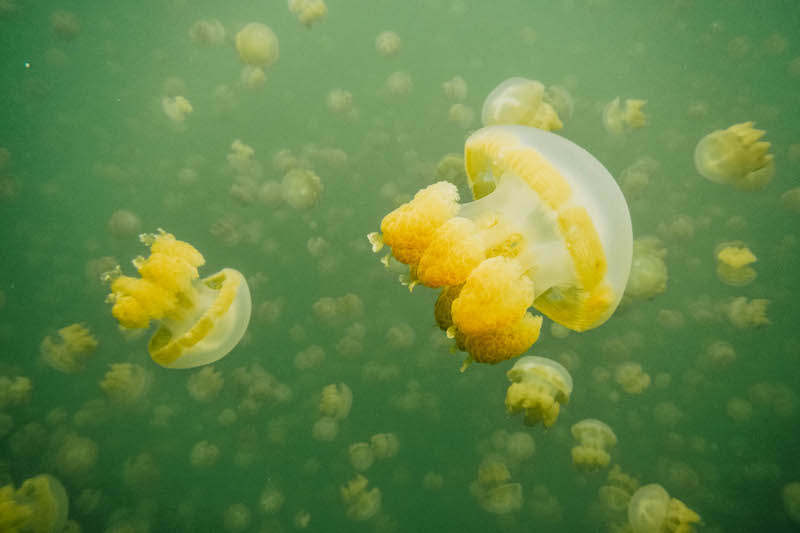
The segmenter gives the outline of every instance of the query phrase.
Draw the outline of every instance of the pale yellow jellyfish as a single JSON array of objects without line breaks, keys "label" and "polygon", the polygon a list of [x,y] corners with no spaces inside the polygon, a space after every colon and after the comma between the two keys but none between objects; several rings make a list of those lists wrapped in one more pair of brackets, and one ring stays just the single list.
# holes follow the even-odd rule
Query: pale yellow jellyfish
[{"label": "pale yellow jellyfish", "polygon": [[12,378],[5,376],[0,376],[0,410],[10,405],[18,405],[26,403],[30,400],[31,394],[33,387],[30,378],[19,376]]},{"label": "pale yellow jellyfish", "polygon": [[372,436],[370,440],[370,447],[375,458],[380,460],[394,457],[399,452],[399,438],[393,433],[380,433]]},{"label": "pale yellow jellyfish", "polygon": [[602,486],[598,489],[598,495],[601,503],[612,511],[619,512],[627,510],[630,499],[639,487],[638,480],[623,472],[619,465],[614,465],[609,471],[606,484]]},{"label": "pale yellow jellyfish", "polygon": [[705,136],[698,142],[694,155],[695,167],[702,176],[711,181],[726,184],[743,191],[753,191],[762,189],[771,181],[774,174],[773,154],[768,153],[771,146],[770,142],[760,141],[766,131],[753,128],[755,122],[744,122],[732,126],[724,130],[717,130]]},{"label": "pale yellow jellyfish", "polygon": [[193,107],[185,97],[179,95],[174,98],[166,96],[163,97],[161,102],[164,113],[173,123],[180,125],[184,122],[187,116],[193,112]]},{"label": "pale yellow jellyfish", "polygon": [[68,517],[69,507],[66,490],[59,480],[48,474],[41,474],[26,480],[16,492],[13,485],[7,485],[0,488],[0,531],[12,533],[18,532],[47,533],[63,532]]},{"label": "pale yellow jellyfish", "polygon": [[468,93],[468,88],[466,80],[460,76],[456,76],[442,83],[441,88],[442,88],[442,92],[447,99],[456,102],[461,102],[467,99],[466,98]]},{"label": "pale yellow jellyfish", "polygon": [[117,363],[111,365],[100,384],[101,388],[110,399],[118,403],[126,405],[135,405],[147,394],[152,381],[152,377],[150,373],[140,365],[129,363]]},{"label": "pale yellow jellyfish", "polygon": [[353,396],[351,388],[343,383],[326,385],[322,391],[319,407],[320,415],[331,418],[338,421],[347,417],[352,406]]},{"label": "pale yellow jellyfish", "polygon": [[543,84],[539,81],[518,77],[514,77],[504,81],[492,90],[484,102],[481,119],[484,126],[499,125],[518,125],[529,126],[549,131],[555,131],[561,129],[563,125],[554,106],[549,101],[549,97]]},{"label": "pale yellow jellyfish", "polygon": [[637,299],[651,299],[665,291],[667,287],[668,275],[667,265],[664,261],[667,251],[658,239],[653,237],[646,237],[634,240],[630,275],[625,290],[625,296]]},{"label": "pale yellow jellyfish", "polygon": [[207,20],[199,20],[194,23],[189,30],[189,37],[194,44],[202,46],[218,46],[224,44],[226,35],[226,31],[224,26],[218,19],[209,19]]},{"label": "pale yellow jellyfish", "polygon": [[176,240],[173,235],[160,230],[158,234],[147,234],[140,236],[140,240],[150,247],[150,257],[137,257],[133,262],[142,278],[123,276],[118,269],[105,277],[112,283],[109,299],[113,304],[112,313],[123,328],[134,329],[148,328],[151,320],[158,320],[161,324],[151,338],[148,347],[151,358],[162,366],[170,368],[188,368],[212,363],[228,354],[240,341],[248,326],[251,310],[250,292],[244,276],[234,269],[226,268],[204,279],[199,279],[198,269],[205,261],[202,255],[188,243]]},{"label": "pale yellow jellyfish", "polygon": [[224,382],[222,375],[212,367],[208,366],[194,373],[189,378],[187,384],[187,388],[190,395],[194,400],[205,403],[215,400],[223,386]]},{"label": "pale yellow jellyfish", "polygon": [[47,365],[61,372],[68,373],[74,373],[83,370],[87,361],[93,354],[98,344],[97,340],[84,325],[77,323],[65,327],[58,330],[58,336],[48,336],[43,339],[40,348],[42,359]]},{"label": "pale yellow jellyfish", "polygon": [[610,463],[610,452],[617,443],[617,437],[611,428],[603,422],[595,419],[585,419],[572,426],[571,433],[578,443],[571,451],[573,465],[582,470],[594,470],[607,467]]},{"label": "pale yellow jellyfish", "polygon": [[250,90],[254,90],[259,89],[265,86],[267,79],[265,70],[260,67],[249,65],[243,65],[240,75],[240,80],[243,87]]},{"label": "pale yellow jellyfish", "polygon": [[71,40],[78,36],[81,30],[80,21],[74,13],[62,10],[57,10],[52,13],[50,19],[52,33],[57,37],[64,40]]},{"label": "pale yellow jellyfish", "polygon": [[380,55],[387,57],[395,55],[400,51],[401,45],[400,37],[394,31],[383,31],[376,37],[375,48]]},{"label": "pale yellow jellyfish", "polygon": [[793,213],[800,213],[800,187],[794,187],[782,193],[780,203],[781,207],[786,210]]},{"label": "pale yellow jellyfish", "polygon": [[557,420],[561,405],[568,403],[573,387],[572,378],[566,369],[557,362],[543,357],[533,356],[526,356],[519,359],[507,374],[512,384],[508,387],[505,403],[508,410],[511,414],[523,411],[525,415],[525,424],[534,425],[541,421],[545,427],[551,427]]},{"label": "pale yellow jellyfish", "polygon": [[473,108],[460,102],[452,104],[448,110],[448,121],[463,129],[470,128],[475,118],[475,114]]},{"label": "pale yellow jellyfish", "polygon": [[630,269],[632,249],[631,223],[624,197],[611,176],[595,158],[567,140],[542,130],[521,126],[493,126],[475,132],[465,143],[465,160],[468,182],[476,201],[460,205],[456,186],[447,182],[438,182],[417,193],[413,199],[386,216],[381,223],[382,235],[369,234],[375,252],[388,245],[395,260],[410,266],[409,284],[443,289],[433,312],[438,324],[473,361],[493,364],[516,356],[527,350],[538,338],[542,318],[527,312],[531,306],[571,330],[582,331],[599,326],[611,316],[619,303]]},{"label": "pale yellow jellyfish", "polygon": [[738,329],[750,329],[771,324],[767,314],[767,310],[770,300],[766,299],[749,299],[745,297],[737,297],[722,305],[723,312],[732,325]]},{"label": "pale yellow jellyfish", "polygon": [[363,442],[357,442],[351,444],[348,448],[348,454],[351,466],[357,471],[362,472],[368,470],[374,462],[375,458],[371,449],[370,444]]},{"label": "pale yellow jellyfish", "polygon": [[631,362],[627,362],[618,366],[615,372],[615,380],[623,389],[627,394],[636,395],[642,394],[648,388],[651,383],[651,378],[649,374],[645,373],[639,363]]},{"label": "pale yellow jellyfish", "polygon": [[735,286],[744,286],[749,284],[757,278],[757,273],[750,265],[758,259],[747,246],[740,241],[720,243],[715,249],[714,255],[717,262],[716,272],[719,280],[728,285]]},{"label": "pale yellow jellyfish", "polygon": [[121,209],[114,212],[108,222],[108,227],[109,231],[114,238],[121,239],[127,239],[139,234],[141,230],[141,220],[136,214],[128,210]]},{"label": "pale yellow jellyfish", "polygon": [[523,501],[522,488],[519,483],[510,482],[511,475],[507,467],[500,457],[488,456],[480,465],[478,471],[478,478],[470,487],[482,508],[488,512],[501,515],[520,510]]},{"label": "pale yellow jellyfish", "polygon": [[249,23],[240,30],[236,35],[235,41],[237,51],[242,62],[248,65],[265,68],[272,66],[279,58],[279,46],[278,39],[272,30],[266,25],[259,23]]},{"label": "pale yellow jellyfish", "polygon": [[280,510],[285,502],[285,498],[282,492],[273,486],[269,485],[263,489],[260,495],[259,502],[259,509],[263,515],[274,515]]},{"label": "pale yellow jellyfish", "polygon": [[282,183],[282,192],[284,201],[291,207],[295,209],[302,210],[310,209],[316,205],[323,190],[323,186],[319,176],[311,170],[305,170],[295,169],[289,171],[284,177]]},{"label": "pale yellow jellyfish", "polygon": [[289,11],[296,16],[301,23],[310,28],[314,24],[324,18],[327,13],[327,7],[324,0],[289,0],[288,5]]},{"label": "pale yellow jellyfish", "polygon": [[633,495],[628,503],[628,519],[634,533],[690,533],[694,531],[693,524],[700,522],[700,516],[679,500],[671,497],[661,485],[655,484],[651,484],[640,487]]},{"label": "pale yellow jellyfish", "polygon": [[390,74],[385,81],[385,90],[392,96],[404,96],[410,94],[413,88],[413,81],[411,75],[405,71],[398,71]]},{"label": "pale yellow jellyfish", "polygon": [[68,478],[75,480],[79,480],[91,472],[96,464],[99,452],[98,446],[92,439],[74,434],[68,434],[60,444],[55,453],[55,465],[59,473]]},{"label": "pale yellow jellyfish", "polygon": [[785,509],[788,516],[794,523],[800,525],[800,482],[789,482],[783,488],[782,495]]},{"label": "pale yellow jellyfish", "polygon": [[251,524],[252,515],[248,507],[242,503],[236,503],[228,506],[223,513],[223,523],[225,531],[234,532],[245,531]]},{"label": "pale yellow jellyfish", "polygon": [[220,456],[219,446],[204,440],[196,443],[192,448],[190,455],[190,463],[195,468],[210,468],[216,464]]},{"label": "pale yellow jellyfish", "polygon": [[614,134],[621,134],[628,131],[644,127],[647,123],[647,117],[644,113],[643,109],[647,102],[646,100],[634,99],[626,99],[624,106],[621,104],[619,96],[606,105],[603,111],[603,124],[607,131]]},{"label": "pale yellow jellyfish", "polygon": [[338,434],[339,427],[336,419],[331,417],[322,417],[315,422],[312,428],[312,437],[316,440],[322,442],[330,442],[334,440]]},{"label": "pale yellow jellyfish", "polygon": [[377,487],[367,490],[368,482],[367,478],[360,474],[340,488],[340,494],[345,507],[348,518],[355,521],[364,521],[369,519],[376,515],[381,509],[381,491]]}]

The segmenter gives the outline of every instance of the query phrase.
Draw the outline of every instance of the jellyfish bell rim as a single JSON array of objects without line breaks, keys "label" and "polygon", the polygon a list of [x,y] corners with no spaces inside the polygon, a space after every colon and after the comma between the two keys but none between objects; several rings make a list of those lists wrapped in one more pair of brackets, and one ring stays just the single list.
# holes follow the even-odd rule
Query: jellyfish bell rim
[{"label": "jellyfish bell rim", "polygon": [[[606,279],[614,290],[614,301],[610,303],[601,319],[590,325],[589,329],[601,325],[612,315],[618,306],[630,275],[633,253],[633,236],[630,212],[623,194],[616,181],[602,163],[583,148],[558,134],[528,126],[516,125],[495,125],[482,128],[474,132],[465,142],[465,159],[468,184],[475,198],[481,191],[476,194],[475,186],[482,187],[486,185],[485,176],[479,176],[472,167],[469,153],[480,145],[481,139],[495,135],[513,137],[520,146],[535,152],[558,172],[571,189],[571,193],[559,210],[565,207],[576,206],[584,207],[588,213],[602,245],[607,263]],[[499,176],[490,176],[497,183]]]},{"label": "jellyfish bell rim", "polygon": [[181,369],[197,367],[213,363],[226,356],[237,346],[247,329],[251,317],[252,303],[249,288],[246,280],[240,272],[231,268],[225,268],[199,281],[199,286],[215,293],[209,304],[198,316],[191,319],[191,324],[181,336],[174,337],[169,325],[162,323],[152,336],[148,344],[148,350],[153,361],[166,368]]}]

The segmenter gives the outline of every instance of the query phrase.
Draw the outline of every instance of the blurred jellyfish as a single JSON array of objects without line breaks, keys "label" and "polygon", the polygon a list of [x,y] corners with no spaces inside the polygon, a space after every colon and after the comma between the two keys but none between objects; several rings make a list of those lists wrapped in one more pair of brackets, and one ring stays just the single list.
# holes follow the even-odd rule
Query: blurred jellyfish
[{"label": "blurred jellyfish", "polygon": [[216,464],[220,456],[220,450],[216,445],[204,440],[196,443],[192,448],[190,455],[190,463],[195,468],[210,468]]},{"label": "blurred jellyfish", "polygon": [[231,532],[238,532],[246,530],[251,525],[251,513],[248,507],[241,503],[236,503],[228,506],[223,513],[223,522],[225,530]]},{"label": "blurred jellyfish", "polygon": [[757,273],[750,265],[758,260],[748,247],[742,241],[735,241],[733,242],[725,242],[716,246],[714,254],[717,264],[716,272],[719,279],[724,283],[731,286],[744,286],[749,284],[757,278]]},{"label": "blurred jellyfish", "polygon": [[121,209],[114,212],[111,216],[108,222],[108,229],[113,238],[120,239],[127,239],[141,234],[141,220],[136,214],[128,210]]},{"label": "blurred jellyfish", "polygon": [[724,130],[717,130],[708,134],[698,142],[694,155],[695,167],[702,176],[713,182],[727,184],[742,191],[754,191],[762,189],[771,181],[774,174],[773,154],[768,153],[771,146],[770,142],[760,141],[766,131],[753,128],[754,121],[736,124]]},{"label": "blurred jellyfish", "polygon": [[413,81],[411,75],[405,71],[398,71],[390,74],[385,81],[385,88],[389,95],[394,96],[404,96],[410,94],[413,88]]},{"label": "blurred jellyfish", "polygon": [[394,457],[398,453],[399,447],[399,441],[397,437],[394,433],[380,433],[372,436],[370,440],[370,448],[375,459],[383,460]]},{"label": "blurred jellyfish", "polygon": [[16,492],[13,485],[0,486],[0,523],[4,531],[15,532],[51,533],[64,531],[69,511],[69,506],[66,490],[59,480],[48,474],[42,474],[26,479]]},{"label": "blurred jellyfish", "polygon": [[455,103],[448,109],[448,121],[463,129],[467,129],[473,124],[475,116],[473,108],[464,104],[459,102],[460,103]]},{"label": "blurred jellyfish", "polygon": [[507,374],[509,379],[512,383],[508,389],[505,402],[508,412],[512,414],[523,411],[525,415],[525,424],[534,425],[541,421],[545,427],[551,427],[557,420],[560,409],[560,405],[568,403],[573,387],[572,379],[568,371],[560,364],[552,360],[536,356],[524,356],[519,359]]},{"label": "blurred jellyfish", "polygon": [[449,100],[456,102],[462,102],[467,99],[468,91],[467,81],[462,77],[458,75],[442,83],[441,87],[443,95]]},{"label": "blurred jellyfish", "polygon": [[312,428],[312,437],[316,440],[322,442],[331,442],[336,438],[339,428],[336,419],[329,417],[322,417],[315,422]]},{"label": "blurred jellyfish", "polygon": [[796,524],[800,525],[800,482],[791,482],[784,485],[782,492],[784,507],[789,518]]},{"label": "blurred jellyfish", "polygon": [[571,451],[573,465],[582,470],[592,471],[601,468],[606,468],[610,463],[610,452],[617,443],[617,437],[611,428],[603,422],[595,419],[585,419],[572,426],[571,433],[578,443]]},{"label": "blurred jellyfish", "polygon": [[187,382],[187,386],[190,396],[197,401],[207,403],[216,399],[223,386],[224,381],[220,373],[210,366],[206,366],[198,371],[191,374]]},{"label": "blurred jellyfish", "polygon": [[527,460],[532,457],[535,451],[535,442],[533,438],[530,434],[523,432],[514,432],[509,435],[504,444],[505,452],[506,456],[513,465]]},{"label": "blurred jellyfish", "polygon": [[780,204],[783,209],[792,213],[800,213],[800,187],[795,187],[782,193],[780,200]]},{"label": "blurred jellyfish", "polygon": [[641,394],[648,388],[651,383],[651,377],[643,371],[640,364],[633,362],[629,362],[620,365],[616,368],[615,375],[615,380],[623,389],[627,393],[633,395],[637,395]]},{"label": "blurred jellyfish", "polygon": [[65,373],[73,373],[82,371],[98,345],[98,341],[84,325],[77,323],[60,329],[57,336],[48,336],[44,338],[40,346],[42,360],[50,367]]},{"label": "blurred jellyfish", "polygon": [[297,353],[294,361],[295,367],[299,370],[308,370],[320,366],[325,358],[325,353],[324,349],[317,345],[310,345],[307,349]]},{"label": "blurred jellyfish", "polygon": [[176,125],[182,125],[186,117],[193,112],[193,107],[185,97],[180,95],[173,98],[168,96],[164,96],[161,102],[163,111],[168,118]]},{"label": "blurred jellyfish", "polygon": [[726,407],[726,413],[733,421],[741,423],[750,421],[752,418],[754,410],[752,404],[744,398],[738,397],[733,397],[728,400]]},{"label": "blurred jellyfish", "polygon": [[641,487],[633,494],[628,505],[628,517],[629,523],[634,533],[654,533],[663,532],[690,533],[694,530],[692,524],[700,521],[699,515],[690,509],[681,501],[670,497],[666,490],[659,484],[650,484]]},{"label": "blurred jellyfish", "polygon": [[443,476],[437,473],[433,472],[427,472],[423,478],[423,486],[426,490],[434,492],[438,491],[442,489],[444,485],[444,480]]},{"label": "blurred jellyfish", "polygon": [[416,334],[413,328],[408,324],[404,322],[400,322],[391,326],[387,331],[385,337],[387,346],[394,349],[406,349],[413,346],[416,338]]},{"label": "blurred jellyfish", "polygon": [[625,291],[625,295],[631,298],[642,299],[651,299],[665,291],[667,286],[668,273],[664,258],[667,252],[665,248],[657,238],[651,237],[635,239],[633,246],[633,257],[630,275]]},{"label": "blurred jellyfish", "polygon": [[261,513],[267,515],[274,515],[281,509],[285,501],[283,493],[273,486],[267,486],[262,491],[259,498],[259,503],[258,507]]},{"label": "blurred jellyfish", "polygon": [[488,512],[495,514],[507,514],[519,510],[522,505],[522,488],[520,484],[510,482],[510,472],[504,462],[499,457],[491,456],[484,459],[478,470],[478,479],[469,486],[482,508]]},{"label": "blurred jellyfish", "polygon": [[225,43],[226,32],[225,28],[219,20],[215,19],[208,19],[206,20],[199,20],[194,23],[189,30],[189,37],[194,44],[202,46],[219,46]]},{"label": "blurred jellyfish", "polygon": [[121,404],[131,406],[136,405],[142,400],[149,390],[152,379],[150,372],[140,365],[129,363],[116,363],[110,365],[110,369],[106,373],[100,384],[101,390],[112,400]]},{"label": "blurred jellyfish", "polygon": [[248,65],[244,65],[241,70],[240,77],[241,84],[245,89],[252,90],[260,89],[265,86],[267,80],[266,73],[263,68],[256,66]]},{"label": "blurred jellyfish", "polygon": [[396,55],[399,51],[401,47],[401,41],[399,36],[393,31],[383,31],[376,37],[375,44],[375,48],[379,54],[385,57]]},{"label": "blurred jellyfish", "polygon": [[300,22],[309,28],[314,24],[324,18],[327,13],[327,7],[324,0],[289,0],[288,5],[290,12],[295,15]]},{"label": "blurred jellyfish", "polygon": [[74,13],[62,10],[57,10],[52,13],[50,18],[51,30],[54,35],[58,38],[67,41],[72,40],[77,37],[81,30],[80,21]]},{"label": "blurred jellyfish", "polygon": [[644,113],[643,108],[647,102],[646,100],[626,99],[624,107],[621,105],[619,96],[605,106],[603,113],[603,124],[607,131],[614,134],[620,134],[631,130],[643,128],[647,123],[647,117]]},{"label": "blurred jellyfish", "polygon": [[160,479],[160,471],[153,456],[150,453],[144,452],[134,456],[128,457],[123,464],[123,481],[126,486],[141,491],[145,491],[153,489]]},{"label": "blurred jellyfish", "polygon": [[282,183],[282,191],[284,200],[290,207],[300,210],[310,209],[316,205],[323,190],[323,186],[319,177],[312,170],[303,170],[295,169],[288,172],[284,177]]},{"label": "blurred jellyfish", "polygon": [[518,77],[513,77],[504,81],[494,88],[484,101],[481,119],[484,126],[497,125],[520,125],[529,126],[549,131],[556,131],[562,128],[563,124],[556,110],[550,102],[544,85],[539,81]]},{"label": "blurred jellyfish", "polygon": [[237,51],[242,62],[248,65],[265,68],[272,66],[279,58],[279,46],[278,39],[272,30],[266,25],[259,23],[250,23],[245,26],[236,34],[235,41]]},{"label": "blurred jellyfish", "polygon": [[770,302],[768,299],[749,299],[745,297],[735,297],[723,305],[722,309],[725,315],[732,325],[738,329],[750,329],[771,324],[767,314],[767,308]]},{"label": "blurred jellyfish", "polygon": [[351,444],[348,448],[348,454],[351,466],[357,471],[362,472],[368,470],[372,465],[375,459],[369,444],[364,442],[357,442]]},{"label": "blurred jellyfish", "polygon": [[367,491],[368,481],[363,475],[358,474],[355,478],[350,481],[345,485],[340,487],[340,492],[341,498],[345,506],[347,517],[352,520],[357,521],[364,521],[369,519],[376,515],[381,509],[381,491],[376,486]]},{"label": "blurred jellyfish", "polygon": [[347,417],[350,411],[352,405],[353,395],[350,387],[343,383],[331,384],[323,388],[320,401],[319,410],[321,416],[326,417],[330,417],[338,421]]},{"label": "blurred jellyfish", "polygon": [[80,479],[90,473],[95,466],[97,461],[99,450],[97,445],[92,439],[74,434],[68,434],[61,443],[56,451],[55,458],[55,466],[59,473],[65,477],[74,480]]}]

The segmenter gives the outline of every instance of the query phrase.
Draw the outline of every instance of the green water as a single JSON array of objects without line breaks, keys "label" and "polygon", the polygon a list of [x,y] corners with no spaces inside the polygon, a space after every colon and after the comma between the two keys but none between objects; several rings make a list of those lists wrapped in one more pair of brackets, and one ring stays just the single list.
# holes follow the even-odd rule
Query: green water
[{"label": "green water", "polygon": [[[305,527],[310,531],[624,531],[627,513],[608,511],[597,497],[608,470],[585,473],[571,465],[572,424],[595,417],[611,426],[619,439],[610,459],[642,484],[657,483],[703,517],[699,531],[796,531],[782,496],[785,484],[800,481],[800,337],[798,213],[782,206],[781,195],[800,184],[800,5],[795,1],[623,1],[329,0],[327,17],[308,29],[279,1],[44,2],[0,0],[0,144],[11,156],[0,173],[0,376],[30,378],[34,390],[20,403],[0,397],[0,481],[17,485],[42,472],[56,476],[68,490],[70,519],[83,531],[288,531]],[[459,371],[463,354],[453,356],[431,313],[438,292],[418,286],[411,295],[371,252],[365,234],[379,229],[381,217],[439,178],[436,164],[448,153],[461,154],[466,137],[480,126],[481,105],[492,88],[512,75],[566,87],[575,104],[559,133],[592,153],[616,177],[643,156],[658,163],[641,195],[628,198],[635,238],[657,235],[667,251],[668,288],[653,298],[630,301],[600,328],[556,339],[546,318],[541,337],[528,353],[561,360],[573,376],[574,390],[553,428],[529,427],[506,413],[504,401],[511,361]],[[205,257],[204,275],[232,266],[249,279],[254,313],[244,340],[214,367],[225,382],[215,399],[199,403],[186,390],[192,371],[166,370],[149,360],[145,336],[123,336],[109,310],[97,260],[133,273],[129,260],[146,251],[135,235],[161,228],[194,245]],[[694,146],[706,134],[748,120],[767,132],[777,171],[762,191],[744,192],[703,179],[693,165]],[[238,176],[226,159],[236,138],[254,149],[259,168],[249,180],[257,188],[284,175],[272,156],[285,148],[318,175],[324,188],[316,205],[306,211],[235,198],[229,193]],[[380,513],[364,522],[349,520],[339,489],[356,475],[347,448],[389,431],[400,440],[397,456],[377,460],[363,475],[382,492]],[[248,22],[266,23],[280,39],[280,55],[262,88],[244,88],[233,36]],[[489,514],[470,490],[483,460],[492,453],[503,456],[524,497],[520,508],[504,515]],[[41,362],[40,343],[73,322],[85,324],[100,344],[81,372],[62,373]],[[353,407],[331,443],[312,438],[322,387],[341,382],[353,389]],[[720,242],[743,240],[758,258],[756,280],[741,288],[718,280],[713,250]],[[130,406],[112,401],[98,385],[112,363],[135,362],[149,373],[148,390]],[[616,137],[603,128],[602,108],[615,97],[646,99],[647,126]],[[768,326],[736,329],[721,310],[732,297],[768,298]],[[239,379],[256,363],[292,392],[289,398],[252,400]],[[465,79],[474,120],[466,127],[447,119],[451,105],[440,85],[457,75]],[[329,322],[311,308],[321,298],[357,294],[364,308]],[[78,473],[62,457],[70,434],[92,439],[98,455]],[[653,382],[640,394],[628,394],[615,380],[615,370],[624,362],[638,362]],[[221,20],[227,35],[220,46],[198,46],[188,36],[196,20]],[[536,439],[533,457],[513,462],[502,445],[506,434],[522,431]],[[346,119],[326,107],[326,95],[337,87],[351,92],[357,117]],[[162,97],[180,94],[194,109],[181,125],[172,123],[162,109]],[[201,440],[217,445],[220,457],[211,467],[192,466],[191,449]],[[117,210],[130,210],[141,222],[132,234],[116,236],[108,221]],[[72,12],[81,26],[72,36],[53,32],[51,16],[56,9]],[[403,45],[392,58],[377,53],[374,38],[385,29],[397,32]],[[705,352],[716,341],[729,342],[737,356],[727,364],[709,365]],[[401,70],[414,81],[410,94],[392,95],[385,88],[386,77]],[[265,486],[279,490],[286,501],[275,513],[264,514],[259,501]],[[297,368],[296,355],[312,346],[321,346],[325,358],[311,368]],[[143,454],[157,471],[136,481],[124,466]],[[232,504],[245,505],[251,517],[238,530],[225,515]],[[349,354],[340,344],[355,323],[366,332]],[[346,164],[331,164],[314,153],[332,147],[347,153]],[[753,409],[743,418],[728,414],[741,399]],[[400,325],[406,344],[386,341],[389,329]],[[692,230],[683,236],[668,228],[680,216]],[[682,314],[676,328],[664,324],[664,309]],[[308,241],[320,238],[327,243],[316,256],[309,252]],[[166,405],[175,412],[164,424],[153,422]],[[218,420],[225,409],[238,415],[230,426]],[[712,314],[699,317],[697,302],[706,299]],[[442,477],[440,488],[423,481],[431,473]],[[765,402],[756,394],[759,383],[772,392]],[[469,194],[463,175],[457,177],[463,199]],[[668,409],[681,413],[673,421],[658,415]],[[196,180],[178,179],[191,168]]]}]

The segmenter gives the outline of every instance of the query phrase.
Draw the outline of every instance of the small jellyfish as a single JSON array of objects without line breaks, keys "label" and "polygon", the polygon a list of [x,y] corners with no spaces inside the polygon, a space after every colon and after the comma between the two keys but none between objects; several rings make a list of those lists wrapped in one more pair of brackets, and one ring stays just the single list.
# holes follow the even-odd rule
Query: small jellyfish
[{"label": "small jellyfish", "polygon": [[491,91],[484,102],[481,119],[484,126],[499,125],[518,125],[529,126],[549,131],[555,131],[561,129],[563,125],[554,106],[550,102],[550,96],[541,82],[519,77],[514,77],[504,81]]},{"label": "small jellyfish", "polygon": [[340,488],[341,498],[344,504],[348,518],[355,521],[364,521],[369,519],[376,515],[381,509],[381,491],[376,486],[367,491],[368,481],[363,475],[358,474],[356,477]]},{"label": "small jellyfish", "polygon": [[624,106],[621,105],[619,96],[605,106],[602,117],[603,124],[607,131],[614,134],[621,134],[628,131],[644,127],[647,123],[647,117],[644,113],[643,109],[647,102],[646,100],[636,99],[626,99]]},{"label": "small jellyfish", "polygon": [[140,365],[131,363],[116,363],[111,365],[100,384],[101,389],[113,401],[123,405],[133,406],[142,400],[149,390],[152,380],[150,372]]},{"label": "small jellyfish", "polygon": [[193,107],[185,97],[179,95],[174,98],[166,96],[162,97],[162,108],[166,116],[176,125],[182,125],[188,115],[192,113]]},{"label": "small jellyfish", "polygon": [[93,354],[98,345],[98,341],[84,325],[77,323],[65,327],[58,330],[58,336],[48,336],[43,339],[40,348],[43,362],[52,368],[65,373],[75,373],[83,370],[88,360]]},{"label": "small jellyfish", "polygon": [[284,201],[293,209],[304,210],[312,208],[316,205],[323,190],[323,186],[319,176],[311,170],[292,169],[284,177],[282,181],[282,192]]},{"label": "small jellyfish", "polygon": [[351,465],[356,471],[362,472],[368,470],[374,462],[375,457],[369,444],[364,442],[357,442],[351,444],[348,448],[348,454]]},{"label": "small jellyfish", "polygon": [[661,485],[655,484],[649,484],[641,487],[634,493],[628,504],[628,520],[634,533],[692,533],[694,524],[700,522],[700,516],[689,508],[681,501],[671,497]]},{"label": "small jellyfish", "polygon": [[235,39],[236,49],[242,62],[248,65],[265,68],[272,66],[279,58],[279,46],[278,39],[272,30],[266,25],[259,23],[249,23],[238,32]]},{"label": "small jellyfish", "polygon": [[754,191],[762,189],[771,181],[774,174],[773,154],[768,153],[772,143],[760,140],[766,131],[753,128],[754,122],[750,121],[733,125],[724,130],[717,130],[703,137],[698,143],[695,150],[694,159],[696,169],[703,177],[713,182],[727,184],[742,191]]},{"label": "small jellyfish", "polygon": [[219,46],[225,43],[226,31],[224,26],[218,19],[210,19],[206,20],[199,20],[194,23],[189,30],[189,36],[191,41],[198,46]]},{"label": "small jellyfish", "polygon": [[500,457],[488,456],[480,465],[478,471],[478,479],[471,485],[471,489],[483,509],[490,513],[500,515],[509,513],[519,510],[523,504],[522,487],[519,483],[510,482],[511,475],[507,467]]},{"label": "small jellyfish", "polygon": [[289,11],[296,16],[300,22],[309,28],[314,24],[324,18],[328,11],[324,0],[289,0],[288,5]]},{"label": "small jellyfish", "polygon": [[69,505],[66,490],[60,481],[51,475],[47,474],[41,474],[25,480],[19,489],[15,491],[13,485],[7,485],[0,488],[0,526],[6,531],[40,532],[44,533],[64,531],[69,512]]},{"label": "small jellyfish", "polygon": [[561,405],[568,403],[573,387],[572,379],[568,371],[560,364],[553,360],[537,356],[526,356],[519,359],[507,373],[509,380],[513,383],[508,387],[505,403],[508,411],[512,414],[523,411],[525,415],[525,424],[534,425],[541,421],[546,428],[554,425],[558,417]]},{"label": "small jellyfish", "polygon": [[623,195],[604,167],[586,152],[565,139],[545,131],[523,126],[495,126],[482,129],[468,138],[465,148],[465,168],[475,202],[460,204],[456,186],[443,180],[418,192],[412,200],[385,216],[381,223],[382,236],[375,233],[368,236],[376,252],[388,244],[394,259],[411,267],[407,281],[411,289],[417,284],[443,289],[434,310],[437,323],[469,356],[467,362],[496,363],[520,355],[537,340],[543,319],[528,312],[530,306],[571,330],[582,331],[601,325],[611,316],[619,303],[631,267],[632,233],[629,213]]},{"label": "small jellyfish", "polygon": [[351,409],[353,398],[352,390],[344,383],[326,385],[322,391],[319,407],[320,415],[331,418],[338,421],[347,417]]},{"label": "small jellyfish", "polygon": [[665,291],[667,287],[668,275],[667,267],[664,261],[667,251],[661,242],[656,237],[644,237],[634,241],[630,276],[625,289],[625,298],[644,299],[651,299]]},{"label": "small jellyfish", "polygon": [[571,451],[573,465],[580,469],[589,471],[608,467],[610,460],[610,450],[617,444],[617,438],[612,429],[604,422],[594,419],[585,419],[572,426],[571,433],[578,443]]},{"label": "small jellyfish", "polygon": [[737,287],[747,285],[756,279],[757,273],[750,265],[758,260],[750,249],[741,241],[720,243],[715,249],[714,255],[717,262],[716,274],[719,280],[728,285]]},{"label": "small jellyfish", "polygon": [[227,355],[239,342],[247,329],[251,312],[251,301],[249,289],[243,274],[233,269],[227,268],[200,280],[197,268],[205,263],[203,256],[190,244],[176,239],[161,229],[158,234],[147,234],[140,236],[140,240],[150,247],[150,257],[137,257],[133,263],[142,278],[123,276],[118,268],[104,277],[112,284],[109,300],[113,304],[112,313],[122,327],[130,329],[143,329],[148,327],[151,320],[158,320],[161,324],[148,342],[148,351],[155,362],[167,368],[187,368],[209,364]]},{"label": "small jellyfish", "polygon": [[643,393],[651,384],[651,378],[649,374],[645,373],[639,363],[631,362],[627,362],[618,366],[615,372],[615,380],[623,389],[627,393],[633,395],[638,395]]},{"label": "small jellyfish", "polygon": [[749,299],[745,297],[736,297],[727,302],[722,305],[722,311],[731,324],[738,329],[750,329],[768,325],[771,323],[767,315],[767,310],[770,300],[757,298],[755,299]]},{"label": "small jellyfish", "polygon": [[379,54],[385,57],[396,55],[400,51],[401,45],[400,37],[394,31],[383,31],[376,37],[375,46],[376,49]]}]

